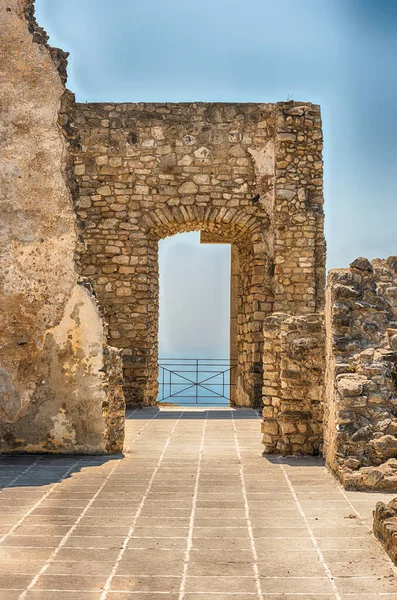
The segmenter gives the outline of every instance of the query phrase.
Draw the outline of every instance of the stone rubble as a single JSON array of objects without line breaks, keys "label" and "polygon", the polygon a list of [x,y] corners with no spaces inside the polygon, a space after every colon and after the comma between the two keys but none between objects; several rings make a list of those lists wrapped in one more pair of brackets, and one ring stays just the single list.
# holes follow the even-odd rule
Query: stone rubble
[{"label": "stone rubble", "polygon": [[352,263],[349,269],[337,269],[330,272],[328,281],[326,325],[327,335],[327,361],[325,415],[325,454],[328,464],[341,480],[345,487],[353,489],[397,489],[397,370],[397,257],[390,257],[385,260],[377,259],[371,262],[361,257]]},{"label": "stone rubble", "polygon": [[395,564],[397,564],[397,497],[387,504],[380,502],[377,503],[374,513],[373,531],[375,535],[379,540]]}]

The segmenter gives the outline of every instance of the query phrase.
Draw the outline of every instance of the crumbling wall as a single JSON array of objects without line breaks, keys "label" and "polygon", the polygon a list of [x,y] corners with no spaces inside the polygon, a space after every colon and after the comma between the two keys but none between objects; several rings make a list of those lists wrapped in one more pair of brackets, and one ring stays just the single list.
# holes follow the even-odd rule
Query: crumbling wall
[{"label": "crumbling wall", "polygon": [[397,500],[396,498],[387,504],[387,505],[382,502],[377,502],[374,514],[373,530],[374,534],[382,544],[394,563],[397,564]]},{"label": "crumbling wall", "polygon": [[328,280],[326,318],[327,346],[327,361],[325,413],[325,456],[329,466],[346,487],[356,489],[397,489],[397,387],[397,257],[390,257],[385,260],[376,259],[370,263],[367,259],[359,258],[352,263],[349,269],[338,269],[330,271]]},{"label": "crumbling wall", "polygon": [[119,450],[122,443],[123,428],[119,418],[109,414],[109,400],[118,405],[117,413],[121,413],[123,401],[118,391],[117,358],[112,350],[107,350],[103,321],[91,291],[79,285],[74,258],[77,240],[71,190],[75,187],[70,175],[70,159],[66,138],[73,131],[64,109],[70,98],[64,87],[66,75],[66,54],[48,47],[46,35],[34,21],[32,0],[0,0],[1,30],[0,88],[2,112],[0,127],[0,218],[1,222],[0,243],[0,450],[19,451],[97,452]]},{"label": "crumbling wall", "polygon": [[275,170],[274,211],[272,216],[274,225],[274,311],[294,315],[324,312],[325,272],[326,247],[324,235],[323,188],[323,162],[322,158],[323,138],[320,106],[308,103],[287,102],[278,104],[275,137]]}]

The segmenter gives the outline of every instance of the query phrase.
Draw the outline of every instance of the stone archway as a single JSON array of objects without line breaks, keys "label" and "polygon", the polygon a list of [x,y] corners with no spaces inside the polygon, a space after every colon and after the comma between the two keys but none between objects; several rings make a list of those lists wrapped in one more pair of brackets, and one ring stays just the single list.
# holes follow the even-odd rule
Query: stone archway
[{"label": "stone archway", "polygon": [[128,404],[154,405],[157,397],[158,274],[158,239],[186,231],[199,230],[205,235],[214,235],[232,244],[239,263],[237,336],[238,358],[236,403],[260,406],[262,383],[263,320],[273,309],[273,247],[271,225],[273,194],[275,112],[272,105],[108,105],[76,105],[73,119],[80,131],[81,151],[76,154],[75,172],[79,186],[78,213],[85,250],[80,255],[82,273],[92,281],[100,303],[105,309],[111,343],[123,349],[124,371],[124,392]]},{"label": "stone archway", "polygon": [[[158,276],[158,241],[166,237],[187,231],[200,230],[201,234],[232,245],[234,258],[235,276],[239,282],[235,290],[237,314],[235,335],[237,348],[235,380],[236,388],[233,398],[234,404],[246,406],[260,406],[262,390],[263,321],[272,309],[272,283],[269,267],[268,249],[266,241],[267,221],[265,217],[241,210],[223,211],[217,208],[206,214],[193,206],[189,212],[189,218],[182,221],[183,212],[175,207],[167,213],[168,219],[152,224],[148,231],[148,295],[151,299],[152,310],[148,316],[146,365],[147,371],[144,393],[144,404],[153,404],[157,397],[157,365],[158,355],[157,340],[159,307],[158,302],[159,281]],[[136,380],[133,369],[127,377]]]},{"label": "stone archway", "polygon": [[264,404],[264,443],[267,451],[316,453],[321,441],[322,399],[321,383],[323,364],[321,315],[324,305],[325,245],[323,233],[322,188],[322,138],[319,106],[287,104],[74,104],[70,116],[78,131],[78,148],[75,157],[75,174],[78,186],[77,213],[83,247],[79,257],[81,274],[90,279],[109,324],[109,342],[122,350],[124,365],[124,392],[128,404],[152,405],[157,398],[158,239],[184,231],[199,230],[206,236],[216,236],[232,244],[239,261],[238,276],[237,354],[238,358],[237,402],[246,405]]}]

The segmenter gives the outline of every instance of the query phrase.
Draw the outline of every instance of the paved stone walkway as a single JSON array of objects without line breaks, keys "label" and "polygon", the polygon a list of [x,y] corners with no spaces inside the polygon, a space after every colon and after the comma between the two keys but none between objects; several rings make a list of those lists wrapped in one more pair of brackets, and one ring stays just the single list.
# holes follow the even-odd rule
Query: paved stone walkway
[{"label": "paved stone walkway", "polygon": [[317,459],[268,459],[261,457],[259,421],[255,412],[247,410],[148,409],[129,414],[125,458],[0,456],[0,600],[56,600],[255,600],[397,600],[396,570],[370,533],[372,509],[378,499],[388,499],[386,495],[343,492]]}]

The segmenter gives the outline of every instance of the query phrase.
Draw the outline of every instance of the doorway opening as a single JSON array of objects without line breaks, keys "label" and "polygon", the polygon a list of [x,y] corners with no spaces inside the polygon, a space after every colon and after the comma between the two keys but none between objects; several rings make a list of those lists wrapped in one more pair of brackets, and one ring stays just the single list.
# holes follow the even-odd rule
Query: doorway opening
[{"label": "doorway opening", "polygon": [[194,231],[167,237],[159,242],[159,271],[160,275],[159,312],[159,393],[158,400],[159,404],[229,406],[233,396],[235,358],[231,354],[231,320],[231,243],[208,242],[200,232]]}]

